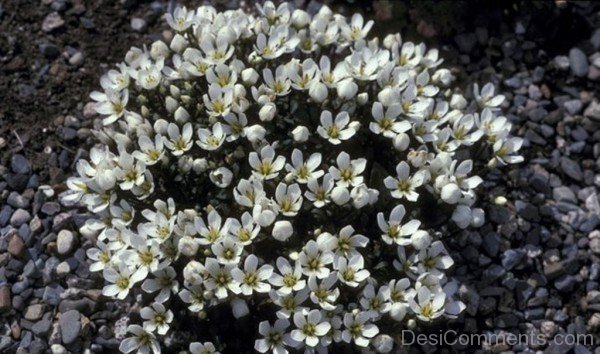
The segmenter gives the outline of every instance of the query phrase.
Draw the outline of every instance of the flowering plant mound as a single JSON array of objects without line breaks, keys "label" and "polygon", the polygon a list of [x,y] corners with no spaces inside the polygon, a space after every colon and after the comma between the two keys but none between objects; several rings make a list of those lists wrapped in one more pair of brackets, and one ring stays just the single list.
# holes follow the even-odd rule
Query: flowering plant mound
[{"label": "flowering plant mound", "polygon": [[[129,326],[130,336],[121,342],[120,351],[160,352],[160,338],[168,332],[174,320],[176,304],[183,303],[201,321],[210,319],[207,310],[226,303],[236,318],[251,316],[257,337],[253,345],[258,352],[286,353],[290,350],[321,351],[341,345],[373,348],[381,352],[393,350],[393,335],[408,323],[421,324],[443,317],[454,318],[465,308],[454,296],[458,285],[444,274],[454,264],[439,238],[439,224],[454,223],[459,229],[483,224],[484,211],[473,207],[482,178],[473,172],[520,161],[521,140],[510,136],[511,124],[497,113],[504,97],[495,94],[491,83],[475,89],[472,103],[450,87],[453,78],[449,70],[441,68],[437,50],[403,41],[397,33],[380,40],[366,38],[373,23],[356,14],[349,20],[324,7],[315,15],[266,2],[253,16],[240,10],[221,12],[205,5],[192,12],[181,7],[165,17],[175,34],[169,44],[157,40],[148,48],[131,48],[123,62],[100,79],[103,91],[91,93],[104,124],[94,132],[100,143],[91,149],[89,159],[77,163],[78,177],[69,178],[67,200],[81,202],[93,215],[81,230],[97,236],[97,247],[88,250],[92,271],[101,272],[107,282],[102,294],[122,300],[133,294],[141,304],[140,322]],[[208,353],[228,348],[210,330],[189,346],[191,353]]]}]

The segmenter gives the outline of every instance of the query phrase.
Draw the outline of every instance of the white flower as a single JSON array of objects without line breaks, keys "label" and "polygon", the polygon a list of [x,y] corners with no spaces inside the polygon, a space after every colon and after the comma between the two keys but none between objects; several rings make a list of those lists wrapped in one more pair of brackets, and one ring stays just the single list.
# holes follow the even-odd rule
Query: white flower
[{"label": "white flower", "polygon": [[505,101],[505,96],[499,95],[494,96],[495,90],[493,83],[488,83],[484,85],[480,93],[479,87],[476,82],[473,86],[473,93],[476,100],[479,105],[484,107],[495,108],[501,105]]},{"label": "white flower", "polygon": [[260,231],[260,226],[258,226],[252,217],[251,213],[244,212],[241,217],[241,222],[237,219],[230,219],[229,228],[229,236],[235,239],[236,243],[245,246],[251,244],[256,237]]},{"label": "white flower", "polygon": [[237,203],[243,206],[248,207],[253,207],[258,200],[264,199],[266,195],[263,189],[263,186],[259,179],[252,178],[248,180],[241,179],[237,186],[234,190],[234,197]]},{"label": "white flower", "polygon": [[339,288],[335,287],[338,279],[335,273],[331,273],[319,282],[316,276],[310,276],[308,280],[308,287],[310,290],[310,297],[312,302],[319,305],[324,310],[331,311],[335,309],[335,303],[340,294]]},{"label": "white flower", "polygon": [[309,295],[309,288],[303,288],[297,292],[283,295],[273,290],[269,291],[269,296],[273,302],[275,304],[280,307],[276,314],[278,318],[287,318],[291,317],[294,313],[299,312],[303,312],[308,309],[301,305],[305,302]]},{"label": "white flower", "polygon": [[220,354],[220,352],[216,350],[215,345],[211,342],[200,343],[198,342],[192,342],[189,346],[189,350],[191,354]]},{"label": "white flower", "polygon": [[303,184],[307,183],[310,178],[320,178],[325,172],[321,170],[317,170],[321,164],[321,153],[315,153],[311,154],[307,161],[303,161],[303,155],[301,151],[297,149],[292,150],[291,160],[292,164],[287,163],[285,167],[289,174],[287,174],[297,182]]},{"label": "white flower", "polygon": [[391,306],[389,313],[391,318],[398,322],[402,321],[405,317],[407,313],[408,307],[408,299],[414,297],[415,293],[414,289],[411,288],[411,284],[409,278],[404,278],[399,280],[391,280],[388,285],[388,288],[390,292],[390,296]]},{"label": "white flower", "polygon": [[287,354],[288,350],[284,348],[291,343],[289,334],[285,332],[291,323],[285,319],[277,319],[272,327],[267,320],[259,323],[259,332],[263,337],[263,339],[259,339],[255,341],[254,349],[261,353],[265,353],[270,350],[273,354]]},{"label": "white flower", "polygon": [[416,317],[423,321],[431,321],[439,317],[444,314],[445,293],[441,291],[434,294],[426,287],[422,287],[417,291],[416,298],[408,298],[410,309],[418,316]]},{"label": "white flower", "polygon": [[128,295],[131,288],[137,283],[143,280],[147,273],[142,269],[131,268],[122,262],[118,264],[117,269],[110,267],[104,269],[103,274],[104,279],[113,284],[105,286],[102,291],[102,294],[106,296],[114,296],[120,299],[124,299]]},{"label": "white flower", "polygon": [[138,140],[138,144],[140,149],[132,152],[132,156],[142,161],[145,165],[150,166],[155,164],[163,158],[164,154],[164,138],[159,134],[154,137],[154,143],[148,136],[144,135],[140,136]]},{"label": "white flower", "polygon": [[370,322],[371,316],[366,312],[360,312],[356,314],[349,313],[345,313],[343,321],[345,329],[342,333],[342,338],[344,342],[349,343],[353,342],[360,347],[367,347],[373,337],[379,333],[378,327]]},{"label": "white flower", "polygon": [[96,101],[95,109],[97,113],[108,116],[103,119],[103,125],[109,125],[117,121],[126,112],[125,108],[127,105],[129,97],[129,93],[127,89],[120,91],[110,89],[103,93],[95,91],[90,94],[91,98]]},{"label": "white flower", "polygon": [[199,244],[204,245],[212,244],[225,237],[228,233],[231,221],[229,219],[224,223],[222,225],[222,219],[216,210],[211,210],[208,215],[207,222],[208,220],[208,227],[202,218],[198,217],[194,218],[194,226],[199,235],[203,237],[197,241]]},{"label": "white flower", "polygon": [[317,133],[332,144],[336,145],[340,144],[342,140],[347,140],[353,136],[356,132],[352,127],[347,127],[350,120],[348,113],[344,111],[337,114],[334,122],[330,111],[322,111],[320,118],[320,123],[322,124],[317,127]]},{"label": "white flower", "polygon": [[401,224],[405,214],[405,209],[403,205],[399,204],[392,210],[388,221],[386,221],[383,213],[378,213],[377,218],[377,223],[383,234],[381,235],[383,240],[386,244],[390,244],[394,243],[405,246],[411,244],[411,240],[410,238],[417,230],[422,222],[415,220],[411,220],[407,223],[403,225]]},{"label": "white flower", "polygon": [[197,132],[199,139],[196,143],[203,149],[209,151],[213,151],[219,148],[223,143],[225,139],[224,129],[220,122],[216,122],[212,127],[212,131],[208,129],[200,128]]},{"label": "white flower", "polygon": [[163,304],[159,303],[153,303],[151,306],[140,309],[140,316],[145,320],[143,325],[145,330],[149,332],[154,332],[155,330],[158,334],[163,335],[167,333],[169,326],[173,319],[173,315],[172,311],[166,309]]},{"label": "white flower", "polygon": [[171,293],[177,293],[179,290],[179,284],[176,278],[177,275],[173,267],[169,267],[163,268],[153,272],[154,278],[149,278],[145,280],[141,287],[145,292],[150,293],[159,292],[155,297],[155,301],[161,303],[169,299]]},{"label": "white flower", "polygon": [[417,258],[418,262],[419,272],[424,273],[426,272],[439,277],[442,277],[444,273],[442,271],[451,267],[454,263],[451,257],[447,255],[447,252],[441,241],[435,241],[428,247],[420,250]]},{"label": "white flower", "polygon": [[232,264],[220,265],[216,259],[212,258],[206,258],[205,263],[205,268],[208,273],[208,277],[204,282],[206,289],[214,292],[215,296],[219,299],[225,299],[228,295],[228,290],[235,294],[239,294],[241,290],[238,282],[233,279],[232,272],[236,265]]},{"label": "white flower", "polygon": [[208,94],[203,94],[203,102],[206,107],[207,113],[211,116],[225,116],[230,113],[231,107],[233,103],[233,90],[227,87],[223,88],[217,84],[211,84],[208,89]]},{"label": "white flower", "polygon": [[360,254],[357,248],[365,248],[369,241],[367,237],[359,234],[355,234],[355,230],[350,224],[342,228],[337,235],[333,236],[328,233],[324,233],[320,234],[317,240],[328,245],[334,253],[336,263],[341,256],[349,259]]},{"label": "white flower", "polygon": [[396,167],[397,179],[389,176],[384,179],[384,183],[387,188],[391,190],[391,196],[398,199],[405,198],[410,201],[417,201],[419,194],[414,190],[424,184],[427,176],[425,170],[419,170],[412,176],[410,176],[410,167],[405,161],[401,161]]},{"label": "white flower", "polygon": [[225,237],[211,245],[211,250],[213,254],[221,264],[228,264],[237,265],[239,262],[243,251],[243,247],[236,242],[233,238],[229,237]]},{"label": "white flower", "polygon": [[194,20],[194,12],[188,12],[186,7],[177,7],[173,14],[167,13],[165,16],[165,18],[170,27],[179,32],[182,32],[189,28],[193,24]]},{"label": "white flower", "polygon": [[348,24],[344,21],[340,21],[340,28],[342,36],[348,41],[357,41],[365,38],[373,25],[375,21],[371,20],[365,24],[362,15],[357,13],[352,16],[350,24]]},{"label": "white flower", "polygon": [[186,123],[183,127],[183,131],[181,132],[178,125],[173,123],[169,123],[167,131],[169,138],[164,141],[165,146],[169,149],[174,156],[181,156],[185,152],[189,150],[193,146],[192,137],[193,131],[191,123]]},{"label": "white flower", "polygon": [[366,169],[366,159],[362,158],[350,160],[350,155],[343,151],[336,158],[337,167],[334,166],[330,167],[329,172],[337,182],[336,184],[343,187],[356,186],[362,184],[364,180],[362,176],[358,176]]},{"label": "white flower", "polygon": [[315,347],[319,342],[319,338],[325,335],[331,327],[330,323],[322,320],[322,316],[320,310],[311,310],[306,315],[301,312],[294,313],[293,320],[297,329],[292,330],[290,334],[291,339],[297,343],[306,345],[308,347]]},{"label": "white flower", "polygon": [[368,270],[364,269],[364,260],[361,255],[357,254],[348,259],[340,257],[337,262],[338,278],[341,282],[351,287],[357,287],[361,282],[367,278],[370,274]]},{"label": "white flower", "polygon": [[320,279],[327,277],[330,273],[330,269],[326,267],[333,262],[333,254],[327,249],[327,245],[322,243],[318,244],[315,240],[310,240],[305,246],[303,251],[299,255],[298,260],[302,266],[303,275],[311,276],[315,276]]},{"label": "white flower", "polygon": [[249,155],[249,161],[250,165],[253,169],[253,176],[254,176],[261,180],[264,179],[268,180],[277,177],[280,170],[285,166],[285,157],[281,156],[276,156],[274,148],[270,145],[267,145],[260,150],[260,159],[258,153],[252,151]]},{"label": "white flower", "polygon": [[276,189],[275,194],[276,200],[279,207],[280,213],[285,216],[295,216],[301,208],[302,204],[302,193],[298,184],[287,185],[284,183],[279,183]]},{"label": "white flower", "polygon": [[386,109],[385,114],[383,110],[383,105],[379,102],[374,102],[372,109],[372,115],[375,121],[370,123],[369,127],[372,132],[376,134],[383,134],[383,136],[390,138],[394,138],[397,134],[406,132],[411,129],[411,125],[407,120],[399,121],[396,120],[402,111],[401,105],[393,104]]},{"label": "white flower", "polygon": [[129,353],[137,350],[138,353],[147,354],[153,353],[154,354],[158,354],[161,352],[160,348],[159,343],[156,338],[153,334],[145,330],[139,325],[132,324],[127,327],[127,331],[133,334],[133,337],[128,337],[122,340],[119,346],[119,350],[123,353]]},{"label": "white flower", "polygon": [[229,44],[226,35],[226,31],[219,31],[214,42],[210,36],[206,36],[200,43],[200,47],[205,55],[205,57],[210,63],[215,64],[224,63],[232,56],[234,51],[234,47]]},{"label": "white flower", "polygon": [[273,267],[267,264],[263,265],[257,269],[258,265],[258,260],[256,256],[251,254],[244,260],[244,271],[237,268],[232,269],[232,275],[235,281],[239,283],[242,294],[247,295],[251,295],[254,291],[260,293],[265,293],[270,291],[270,285],[265,280],[269,279],[273,273]]},{"label": "white flower", "polygon": [[389,289],[383,286],[379,288],[378,292],[376,294],[373,284],[368,284],[364,287],[360,301],[360,305],[367,314],[373,319],[378,319],[382,314],[386,313],[391,309],[391,305],[388,301],[389,295]]},{"label": "white flower", "polygon": [[279,257],[276,262],[278,271],[280,273],[274,272],[268,281],[273,285],[280,288],[276,291],[280,294],[287,295],[294,291],[299,291],[305,288],[306,284],[306,281],[302,279],[302,265],[298,262],[295,263],[294,267],[291,266],[288,260],[282,257]]},{"label": "white flower", "polygon": [[212,182],[219,188],[224,188],[228,187],[231,183],[233,178],[233,173],[226,167],[220,167],[210,172],[209,177]]},{"label": "white flower", "polygon": [[230,113],[222,118],[227,122],[223,126],[223,130],[225,133],[227,141],[232,141],[236,140],[240,137],[244,137],[246,134],[245,127],[247,126],[248,122],[246,115],[243,113],[234,114],[236,113]]},{"label": "white flower", "polygon": [[499,140],[493,144],[494,158],[496,159],[491,161],[499,161],[502,165],[511,164],[515,164],[524,161],[524,157],[516,155],[516,154],[521,147],[523,142],[523,139],[517,137],[513,137],[505,141]]},{"label": "white flower", "polygon": [[334,189],[336,190],[335,196],[340,203],[336,204],[345,204],[350,198],[348,190],[344,187],[338,187],[334,188],[335,183],[333,177],[329,172],[323,176],[323,180],[321,185],[319,185],[318,180],[314,178],[308,179],[307,185],[308,189],[305,193],[305,195],[308,200],[312,201],[315,207],[321,208],[330,202]]}]

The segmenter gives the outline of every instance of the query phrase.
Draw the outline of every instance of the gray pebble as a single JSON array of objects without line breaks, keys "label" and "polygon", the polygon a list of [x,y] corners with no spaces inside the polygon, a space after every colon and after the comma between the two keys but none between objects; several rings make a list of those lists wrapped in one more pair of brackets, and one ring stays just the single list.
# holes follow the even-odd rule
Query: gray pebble
[{"label": "gray pebble", "polygon": [[81,317],[80,313],[76,310],[70,310],[60,315],[59,322],[61,333],[63,343],[67,345],[73,343],[77,338],[81,330]]},{"label": "gray pebble", "polygon": [[569,62],[571,69],[574,75],[579,77],[583,77],[587,75],[589,67],[588,61],[586,56],[581,49],[577,48],[572,48],[569,52]]},{"label": "gray pebble", "polygon": [[11,169],[14,173],[21,174],[27,174],[31,173],[31,166],[29,162],[23,155],[19,154],[14,154],[11,159]]},{"label": "gray pebble", "polygon": [[32,217],[28,210],[23,209],[17,209],[13,214],[10,219],[10,224],[15,227],[19,227],[24,224],[30,221]]},{"label": "gray pebble", "polygon": [[53,13],[48,14],[44,20],[42,24],[42,30],[45,32],[51,32],[57,29],[62,27],[65,23],[65,22],[60,15],[56,12],[51,12]]},{"label": "gray pebble", "polygon": [[76,242],[74,233],[68,230],[62,230],[58,233],[57,240],[57,251],[59,255],[64,256],[69,255],[73,250]]}]

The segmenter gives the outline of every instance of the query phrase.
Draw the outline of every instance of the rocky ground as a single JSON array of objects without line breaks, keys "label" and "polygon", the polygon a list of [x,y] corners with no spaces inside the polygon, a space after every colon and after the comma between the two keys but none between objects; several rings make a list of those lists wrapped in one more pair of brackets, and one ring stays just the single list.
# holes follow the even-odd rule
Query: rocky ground
[{"label": "rocky ground", "polygon": [[[494,352],[511,352],[591,353],[597,345],[564,345],[553,341],[557,334],[590,333],[600,340],[600,99],[598,95],[600,75],[600,7],[592,2],[580,2],[546,10],[558,20],[553,27],[526,12],[496,17],[497,27],[492,28],[476,18],[447,35],[423,18],[405,24],[389,19],[379,5],[367,9],[368,15],[381,17],[378,27],[405,31],[441,47],[447,64],[463,83],[491,80],[507,95],[506,108],[516,127],[516,134],[524,137],[526,162],[504,174],[491,174],[480,202],[487,206],[487,222],[483,228],[466,232],[445,239],[457,264],[453,274],[464,283],[459,292],[467,305],[466,314],[450,326],[469,333],[542,335],[548,342],[524,346],[492,345]],[[76,232],[85,216],[57,201],[75,161],[85,155],[95,118],[88,96],[109,64],[120,61],[128,48],[168,35],[158,16],[173,6],[173,2],[52,0],[0,2],[0,237],[0,353],[54,353],[111,352],[116,349],[128,322],[132,304],[109,301],[101,295],[102,279],[89,274],[85,250],[91,243]],[[166,347],[176,348],[185,336],[184,330],[167,338]],[[506,197],[507,203],[498,203],[498,196]],[[452,348],[470,352],[476,348]],[[568,24],[562,34],[559,24]]]}]

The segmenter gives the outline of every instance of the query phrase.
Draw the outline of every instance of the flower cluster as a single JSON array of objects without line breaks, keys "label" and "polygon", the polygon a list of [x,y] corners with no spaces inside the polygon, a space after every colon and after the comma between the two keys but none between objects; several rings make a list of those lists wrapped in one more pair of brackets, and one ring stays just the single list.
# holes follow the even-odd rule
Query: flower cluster
[{"label": "flower cluster", "polygon": [[[177,302],[205,318],[207,308],[227,303],[236,317],[266,315],[257,319],[259,337],[253,347],[260,352],[286,353],[292,349],[321,352],[340,343],[390,352],[394,344],[390,333],[405,325],[456,317],[465,307],[454,296],[458,285],[445,274],[453,263],[430,220],[433,213],[460,228],[483,224],[484,210],[475,207],[476,189],[484,180],[475,172],[523,160],[517,154],[522,141],[510,135],[511,123],[499,114],[504,97],[495,94],[493,84],[475,88],[471,102],[449,86],[453,79],[450,71],[441,67],[437,50],[403,41],[399,34],[368,40],[367,35],[373,24],[357,14],[348,19],[323,6],[314,16],[285,4],[264,3],[253,16],[240,10],[219,12],[207,5],[191,11],[181,7],[165,17],[175,34],[169,44],[157,40],[148,48],[132,48],[120,65],[101,78],[102,92],[91,93],[103,123],[95,132],[100,143],[91,149],[89,159],[77,162],[78,177],[69,178],[67,200],[81,202],[93,215],[82,229],[96,236],[97,246],[87,251],[94,272],[101,272],[107,282],[102,294],[120,299],[141,291],[152,300],[139,311],[143,323],[129,326],[130,337],[122,342],[121,351],[160,352],[160,336],[166,335],[173,321],[172,305]],[[190,344],[191,353],[208,353],[217,351],[211,342]]]}]

